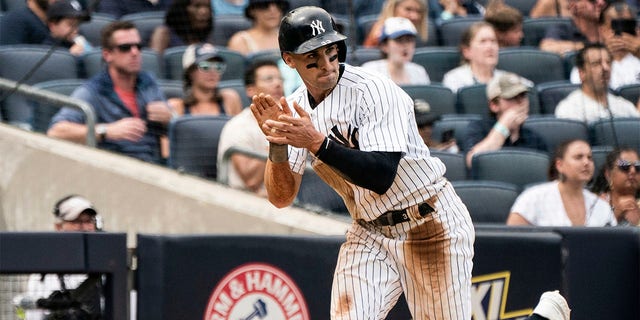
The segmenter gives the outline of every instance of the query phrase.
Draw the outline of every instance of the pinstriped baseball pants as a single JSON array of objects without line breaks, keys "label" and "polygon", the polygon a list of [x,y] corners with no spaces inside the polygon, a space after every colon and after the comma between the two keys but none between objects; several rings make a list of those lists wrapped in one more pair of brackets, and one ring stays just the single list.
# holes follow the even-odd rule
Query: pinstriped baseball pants
[{"label": "pinstriped baseball pants", "polygon": [[341,246],[333,281],[331,304],[331,320],[343,319],[358,320],[384,319],[404,291],[413,320],[471,319],[470,295],[474,235],[474,230],[468,211],[448,182],[436,201],[436,211],[421,220],[402,223],[393,226],[375,227],[365,222],[354,222],[347,234],[345,243]]}]

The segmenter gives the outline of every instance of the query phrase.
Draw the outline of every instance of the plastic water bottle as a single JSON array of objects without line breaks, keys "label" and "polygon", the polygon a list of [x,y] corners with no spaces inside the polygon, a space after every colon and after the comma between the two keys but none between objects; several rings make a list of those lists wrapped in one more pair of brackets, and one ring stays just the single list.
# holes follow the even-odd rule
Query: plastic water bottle
[{"label": "plastic water bottle", "polygon": [[93,50],[93,48],[89,42],[87,41],[85,37],[81,35],[76,35],[78,36],[74,37],[74,43],[82,46],[83,48],[83,53],[87,53]]}]

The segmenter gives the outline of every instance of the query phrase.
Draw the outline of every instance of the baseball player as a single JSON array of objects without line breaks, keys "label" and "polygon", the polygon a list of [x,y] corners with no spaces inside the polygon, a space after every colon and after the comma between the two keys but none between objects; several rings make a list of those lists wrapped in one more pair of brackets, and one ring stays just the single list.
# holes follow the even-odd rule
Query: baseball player
[{"label": "baseball player", "polygon": [[297,71],[304,84],[290,96],[276,101],[268,95],[261,94],[253,97],[251,109],[270,145],[265,175],[265,183],[269,199],[276,207],[285,207],[292,203],[297,194],[308,157],[312,156],[312,166],[319,176],[342,196],[353,220],[340,251],[334,276],[331,301],[331,319],[384,319],[403,291],[414,319],[471,319],[470,295],[474,231],[467,209],[443,175],[446,167],[439,159],[431,157],[418,132],[414,116],[412,99],[390,80],[344,63],[346,56],[345,36],[336,31],[334,20],[325,10],[317,7],[300,7],[289,12],[282,20],[279,32],[279,43],[282,57],[286,64]]}]

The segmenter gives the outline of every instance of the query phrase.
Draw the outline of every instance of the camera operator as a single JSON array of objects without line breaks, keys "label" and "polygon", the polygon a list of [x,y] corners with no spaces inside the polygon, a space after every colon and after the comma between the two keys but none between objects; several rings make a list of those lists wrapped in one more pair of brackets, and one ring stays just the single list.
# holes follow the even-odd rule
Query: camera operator
[{"label": "camera operator", "polygon": [[[101,280],[100,275],[90,276],[82,274],[31,274],[27,283],[27,291],[13,301],[19,309],[24,309],[24,315],[26,320],[57,319],[101,319],[101,298],[100,294]],[[55,221],[54,226],[56,231],[65,232],[91,232],[100,231],[101,227],[100,217],[90,201],[80,195],[69,195],[56,202],[53,211]],[[78,289],[81,285],[83,290]]]},{"label": "camera operator", "polygon": [[[612,56],[611,73],[609,85],[610,89],[616,89],[624,85],[640,83],[640,58],[640,39],[636,23],[636,11],[624,2],[613,2],[603,9],[599,19],[599,29],[601,40],[606,46]],[[580,84],[580,80],[577,68],[573,68],[571,75],[571,82]]]}]

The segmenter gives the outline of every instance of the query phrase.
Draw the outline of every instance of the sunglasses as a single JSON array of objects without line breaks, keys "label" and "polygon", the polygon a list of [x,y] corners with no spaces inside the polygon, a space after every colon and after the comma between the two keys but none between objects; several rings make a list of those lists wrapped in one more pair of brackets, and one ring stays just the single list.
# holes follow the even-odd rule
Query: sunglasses
[{"label": "sunglasses", "polygon": [[617,161],[617,166],[620,171],[625,172],[629,172],[632,166],[635,168],[636,173],[640,173],[640,161],[631,162],[629,161],[621,159]]},{"label": "sunglasses", "polygon": [[129,52],[131,51],[133,47],[140,51],[142,47],[143,46],[139,43],[124,43],[126,44],[122,44],[113,46],[113,48],[115,48],[124,53]]},{"label": "sunglasses", "polygon": [[225,72],[226,68],[226,63],[218,61],[202,61],[197,64],[197,68],[201,71],[206,72],[208,72],[214,69],[217,73],[222,74]]}]

